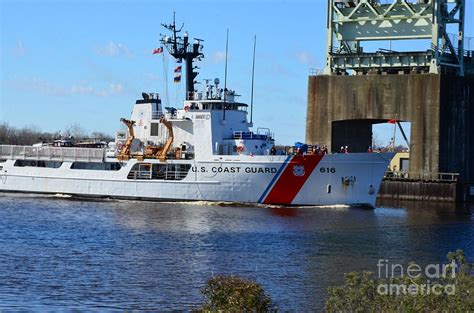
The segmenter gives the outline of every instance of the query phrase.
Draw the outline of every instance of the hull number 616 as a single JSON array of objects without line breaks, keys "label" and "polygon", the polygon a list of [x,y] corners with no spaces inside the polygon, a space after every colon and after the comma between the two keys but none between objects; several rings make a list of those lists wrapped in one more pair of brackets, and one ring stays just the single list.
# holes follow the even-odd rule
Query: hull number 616
[{"label": "hull number 616", "polygon": [[336,171],[337,170],[333,167],[321,167],[320,170],[321,173],[335,173]]}]

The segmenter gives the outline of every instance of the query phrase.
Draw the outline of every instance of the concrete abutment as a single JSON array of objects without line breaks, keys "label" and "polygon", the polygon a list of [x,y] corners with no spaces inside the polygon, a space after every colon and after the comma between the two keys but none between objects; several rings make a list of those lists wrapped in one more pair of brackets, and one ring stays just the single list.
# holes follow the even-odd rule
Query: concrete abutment
[{"label": "concrete abutment", "polygon": [[371,128],[372,124],[392,119],[411,122],[410,149],[410,172],[441,172],[460,173],[461,181],[468,182],[474,181],[474,76],[460,77],[448,74],[405,74],[403,75],[330,75],[310,76],[308,84],[308,98],[306,132],[306,141],[311,144],[326,144],[330,151],[338,152],[341,145],[348,145],[351,152],[365,152],[371,143]]}]

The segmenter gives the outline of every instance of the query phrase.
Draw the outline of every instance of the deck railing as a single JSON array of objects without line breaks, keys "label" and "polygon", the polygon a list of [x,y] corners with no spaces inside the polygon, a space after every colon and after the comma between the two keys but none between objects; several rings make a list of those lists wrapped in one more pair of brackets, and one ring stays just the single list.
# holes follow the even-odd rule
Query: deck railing
[{"label": "deck railing", "polygon": [[384,176],[384,180],[409,181],[421,181],[444,182],[457,182],[459,178],[459,173],[445,173],[423,172],[418,172],[396,171],[387,171]]},{"label": "deck railing", "polygon": [[272,137],[270,132],[268,130],[268,132],[264,134],[260,133],[255,133],[251,131],[234,131],[233,134],[233,139],[251,139],[266,140]]},{"label": "deck railing", "polygon": [[99,148],[81,148],[67,147],[30,146],[0,145],[0,159],[12,159],[33,160],[69,161],[102,162],[105,156],[105,149]]}]

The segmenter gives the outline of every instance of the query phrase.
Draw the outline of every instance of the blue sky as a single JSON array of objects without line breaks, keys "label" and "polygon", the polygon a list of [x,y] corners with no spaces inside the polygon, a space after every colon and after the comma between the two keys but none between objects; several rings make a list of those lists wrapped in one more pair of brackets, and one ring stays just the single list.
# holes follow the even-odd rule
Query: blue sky
[{"label": "blue sky", "polygon": [[[256,127],[271,127],[279,143],[288,144],[304,140],[308,72],[310,68],[322,68],[324,61],[326,13],[326,1],[319,0],[269,1],[187,1],[183,0],[167,1],[115,1],[110,0],[96,1],[44,1],[0,0],[1,54],[0,121],[19,127],[33,125],[45,131],[56,131],[77,123],[88,131],[100,131],[111,133],[121,128],[119,117],[129,117],[134,101],[143,91],[158,92],[164,98],[165,93],[164,80],[168,76],[169,105],[181,106],[184,86],[172,83],[174,60],[150,53],[159,45],[160,33],[166,32],[159,23],[171,23],[174,10],[177,15],[177,22],[185,23],[184,30],[189,30],[190,36],[204,39],[205,59],[198,64],[201,68],[198,79],[224,77],[224,59],[226,28],[230,34],[229,43],[228,86],[242,95],[241,101],[250,102],[251,75],[253,36],[257,35],[257,58],[256,62],[254,123]],[[472,8],[474,1],[468,0],[466,36],[474,36]],[[380,137],[387,138],[391,136],[391,129],[382,129]]]}]

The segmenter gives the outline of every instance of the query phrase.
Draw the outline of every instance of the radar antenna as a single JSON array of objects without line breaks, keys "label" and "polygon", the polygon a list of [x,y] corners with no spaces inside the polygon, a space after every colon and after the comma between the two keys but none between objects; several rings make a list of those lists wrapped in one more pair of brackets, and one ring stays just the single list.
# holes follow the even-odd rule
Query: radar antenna
[{"label": "radar antenna", "polygon": [[204,40],[195,38],[191,48],[189,41],[189,37],[187,32],[184,32],[183,37],[178,36],[184,25],[183,23],[179,29],[176,28],[175,17],[175,12],[173,18],[173,24],[162,24],[163,27],[167,29],[172,33],[172,37],[170,37],[163,35],[160,41],[167,49],[170,54],[180,63],[184,59],[186,66],[186,70],[185,74],[186,78],[186,100],[192,100],[194,96],[194,80],[199,73],[194,71],[197,67],[193,67],[193,62],[196,58],[199,62],[205,55],[201,52],[203,47],[201,43]]}]

